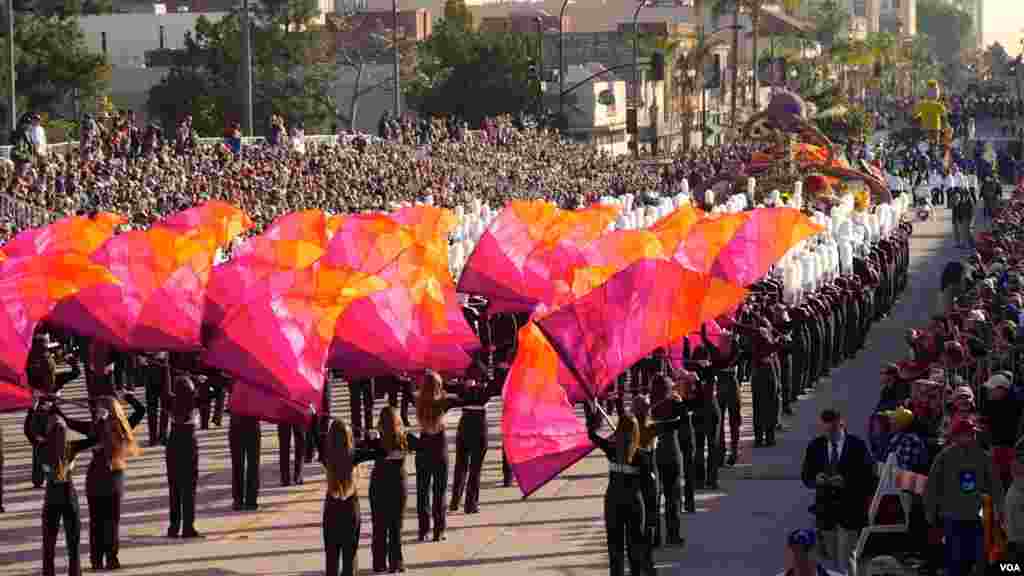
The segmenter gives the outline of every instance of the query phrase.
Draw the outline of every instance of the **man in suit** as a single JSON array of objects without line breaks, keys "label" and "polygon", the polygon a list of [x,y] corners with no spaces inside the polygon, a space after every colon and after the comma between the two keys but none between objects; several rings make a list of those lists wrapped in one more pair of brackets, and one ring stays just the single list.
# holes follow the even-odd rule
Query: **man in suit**
[{"label": "man in suit", "polygon": [[867,517],[868,499],[874,492],[874,463],[867,445],[863,440],[848,433],[840,413],[833,409],[826,409],[819,415],[823,434],[812,440],[806,450],[802,468],[802,479],[805,486],[815,491],[816,498],[813,510],[816,516],[816,527],[819,534],[819,550],[823,558],[834,564],[835,569],[844,573],[849,573],[851,555],[857,541],[859,531],[866,525]]}]

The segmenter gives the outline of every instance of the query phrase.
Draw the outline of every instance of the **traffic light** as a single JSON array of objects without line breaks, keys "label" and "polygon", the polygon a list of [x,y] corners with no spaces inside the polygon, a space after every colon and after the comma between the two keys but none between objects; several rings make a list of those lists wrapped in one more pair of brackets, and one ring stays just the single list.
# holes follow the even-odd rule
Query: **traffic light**
[{"label": "traffic light", "polygon": [[638,134],[638,118],[637,109],[633,108],[629,108],[627,111],[627,133],[632,134]]},{"label": "traffic light", "polygon": [[661,52],[655,52],[652,56],[652,61],[653,74],[652,79],[656,82],[665,80],[665,65],[666,67],[665,55]]},{"label": "traffic light", "polygon": [[539,70],[534,60],[529,60],[528,73],[528,79],[532,81],[540,79],[539,74]]}]

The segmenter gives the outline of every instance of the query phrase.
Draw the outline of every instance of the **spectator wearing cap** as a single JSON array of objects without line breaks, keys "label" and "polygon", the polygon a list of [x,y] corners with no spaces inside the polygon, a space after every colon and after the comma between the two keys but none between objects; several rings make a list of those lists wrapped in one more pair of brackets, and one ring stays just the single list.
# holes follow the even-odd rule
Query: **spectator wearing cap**
[{"label": "spectator wearing cap", "polygon": [[982,408],[983,423],[992,449],[993,463],[1005,488],[1011,480],[1011,464],[1014,458],[1016,441],[1021,417],[1020,403],[1011,397],[1012,374],[1008,372],[996,372],[982,385],[988,397]]},{"label": "spectator wearing cap", "polygon": [[785,557],[785,570],[778,576],[839,576],[839,573],[827,569],[818,563],[814,551],[816,547],[816,537],[814,531],[806,529],[798,529],[789,533],[786,540]]},{"label": "spectator wearing cap", "polygon": [[928,473],[928,453],[927,446],[923,438],[913,431],[914,413],[906,408],[901,408],[881,413],[890,419],[892,432],[889,438],[889,443],[886,449],[883,460],[887,459],[890,454],[895,455],[897,465],[902,469],[921,474]]},{"label": "spectator wearing cap", "polygon": [[826,409],[819,415],[823,434],[810,442],[806,450],[802,467],[802,481],[806,487],[815,491],[815,503],[813,508],[819,537],[819,548],[823,558],[829,559],[840,572],[849,572],[852,552],[857,542],[859,532],[867,523],[867,501],[873,492],[875,464],[865,441],[847,432],[841,414],[833,409]]},{"label": "spectator wearing cap", "polygon": [[1008,545],[1008,556],[1006,560],[1018,562],[1024,561],[1024,443],[1018,443],[1014,449],[1014,459],[1011,466],[1013,479],[1005,498],[1005,513],[1003,526],[1007,535]]},{"label": "spectator wearing cap", "polygon": [[950,431],[951,444],[941,451],[930,468],[924,499],[927,522],[935,530],[940,530],[945,540],[945,576],[967,576],[984,560],[983,524],[979,512],[982,508],[982,495],[993,495],[993,506],[997,516],[1001,514],[1003,505],[1001,481],[993,470],[991,458],[980,446],[976,437],[976,423],[973,417],[961,415],[954,418]]}]

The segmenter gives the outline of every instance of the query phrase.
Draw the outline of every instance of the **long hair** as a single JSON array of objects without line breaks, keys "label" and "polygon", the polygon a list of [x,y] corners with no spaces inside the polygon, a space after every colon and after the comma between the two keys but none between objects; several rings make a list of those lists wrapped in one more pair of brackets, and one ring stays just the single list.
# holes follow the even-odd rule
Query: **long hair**
[{"label": "long hair", "polygon": [[443,415],[443,406],[442,401],[445,397],[442,378],[435,372],[427,370],[425,377],[421,380],[419,393],[416,400],[416,413],[418,421],[421,427],[432,427],[436,425]]},{"label": "long hair", "polygon": [[109,415],[101,428],[104,453],[109,459],[108,463],[112,469],[123,469],[127,456],[137,456],[141,454],[141,449],[138,445],[122,404],[116,398],[103,398],[100,407],[108,411]]},{"label": "long hair", "polygon": [[386,452],[400,451],[404,452],[408,450],[408,447],[402,423],[398,413],[391,405],[382,408],[378,421],[378,431],[381,437],[382,449]]},{"label": "long hair", "polygon": [[356,491],[356,483],[354,475],[353,454],[353,439],[351,429],[342,421],[335,419],[331,421],[326,440],[326,463],[327,491],[328,495],[335,498],[346,499],[354,495]]},{"label": "long hair", "polygon": [[625,455],[625,460],[620,464],[627,464],[633,461],[640,444],[640,437],[639,424],[636,418],[631,415],[623,415],[619,420],[615,434],[618,452]]},{"label": "long hair", "polygon": [[656,431],[656,427],[652,422],[650,410],[651,410],[651,403],[649,398],[645,394],[634,397],[632,410],[637,420],[639,429],[639,447],[643,449],[651,449],[657,436]]},{"label": "long hair", "polygon": [[50,414],[48,418],[46,438],[46,458],[48,463],[53,471],[55,479],[60,481],[67,480],[68,470],[68,459],[66,435],[67,435],[66,425],[54,414]]}]

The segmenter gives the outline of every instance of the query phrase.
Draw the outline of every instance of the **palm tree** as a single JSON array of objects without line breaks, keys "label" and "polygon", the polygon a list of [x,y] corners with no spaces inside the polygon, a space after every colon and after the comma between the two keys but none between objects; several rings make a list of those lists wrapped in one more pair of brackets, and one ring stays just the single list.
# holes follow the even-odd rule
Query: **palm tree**
[{"label": "palm tree", "polygon": [[755,108],[757,105],[759,89],[758,66],[760,23],[763,10],[766,6],[781,6],[787,14],[795,14],[803,4],[802,0],[713,0],[712,10],[716,17],[721,14],[728,12],[737,13],[737,9],[745,12],[749,15],[751,22],[752,45],[751,52],[752,56],[751,63],[754,71],[753,80],[753,92],[755,96]]}]

